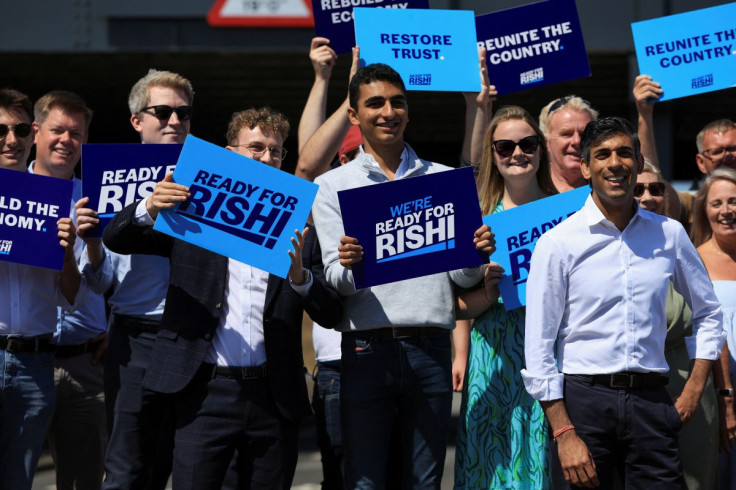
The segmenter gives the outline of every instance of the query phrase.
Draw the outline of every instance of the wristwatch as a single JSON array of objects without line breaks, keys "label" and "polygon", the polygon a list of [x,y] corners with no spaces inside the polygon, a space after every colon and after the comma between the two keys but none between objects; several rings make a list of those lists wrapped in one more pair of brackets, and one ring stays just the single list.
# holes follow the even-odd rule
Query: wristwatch
[{"label": "wristwatch", "polygon": [[732,397],[736,394],[735,393],[733,388],[719,388],[716,390],[718,396],[727,397]]}]

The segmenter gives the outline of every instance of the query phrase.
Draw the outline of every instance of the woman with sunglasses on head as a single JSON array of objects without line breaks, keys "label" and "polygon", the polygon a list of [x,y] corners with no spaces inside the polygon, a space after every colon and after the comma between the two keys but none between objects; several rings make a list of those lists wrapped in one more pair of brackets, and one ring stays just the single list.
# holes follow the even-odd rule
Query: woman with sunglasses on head
[{"label": "woman with sunglasses on head", "polygon": [[[490,488],[543,489],[549,487],[549,459],[547,449],[547,426],[541,407],[526,392],[519,372],[524,367],[524,307],[506,312],[499,295],[497,284],[503,274],[503,268],[492,262],[487,266],[484,287],[464,293],[458,298],[460,312],[476,317],[470,332],[470,344],[456,450],[455,473],[455,488]],[[546,144],[543,134],[529,113],[520,107],[508,106],[498,110],[485,134],[482,159],[477,182],[482,213],[486,215],[510,209],[557,193],[552,183]]]},{"label": "woman with sunglasses on head", "polygon": [[720,489],[736,489],[736,450],[732,445],[736,437],[736,427],[724,425],[722,420],[736,417],[733,390],[736,379],[736,282],[736,170],[726,167],[720,167],[712,172],[705,180],[694,201],[693,216],[692,239],[713,283],[715,292],[722,305],[723,327],[727,335],[727,342],[722,352],[720,366],[724,374],[721,379],[714,379],[716,385],[721,418],[720,446],[722,453],[719,462]]},{"label": "woman with sunglasses on head", "polygon": [[[709,377],[697,411],[689,423],[682,428],[678,435],[682,465],[688,489],[715,489],[718,446],[718,409],[713,379],[718,384],[723,377],[721,368],[715,368],[713,377]],[[691,311],[680,294],[678,294],[670,283],[665,310],[668,329],[665,344],[665,357],[669,367],[667,391],[673,399],[680,395],[688,378],[691,362],[684,339],[692,334]],[[677,219],[680,215],[680,201],[675,191],[663,180],[660,172],[646,157],[643,170],[638,176],[634,191],[634,196],[641,208],[655,213]]]}]

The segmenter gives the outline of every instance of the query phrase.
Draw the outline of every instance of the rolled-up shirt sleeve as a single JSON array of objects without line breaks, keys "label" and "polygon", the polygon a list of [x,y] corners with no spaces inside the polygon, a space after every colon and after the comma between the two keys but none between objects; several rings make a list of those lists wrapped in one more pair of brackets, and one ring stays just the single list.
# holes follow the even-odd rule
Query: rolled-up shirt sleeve
[{"label": "rolled-up shirt sleeve", "polygon": [[678,234],[677,258],[673,278],[674,289],[682,295],[692,311],[692,318],[693,334],[685,339],[687,350],[691,359],[715,360],[719,358],[726,336],[723,326],[723,319],[720,303],[717,298],[707,272],[696,250],[682,228]]},{"label": "rolled-up shirt sleeve", "polygon": [[532,256],[526,290],[527,298],[525,329],[525,360],[526,368],[521,371],[526,390],[534,399],[542,401],[554,400],[563,398],[563,388],[564,376],[557,368],[554,349],[565,308],[568,277],[563,254],[559,252],[557,244],[547,236],[542,236],[538,241]]}]

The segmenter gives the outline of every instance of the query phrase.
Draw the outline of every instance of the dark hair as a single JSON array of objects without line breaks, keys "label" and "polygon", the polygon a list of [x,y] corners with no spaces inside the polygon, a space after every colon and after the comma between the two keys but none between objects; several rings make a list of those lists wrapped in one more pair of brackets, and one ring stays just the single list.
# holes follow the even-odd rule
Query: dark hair
[{"label": "dark hair", "polygon": [[625,119],[618,117],[606,117],[588,123],[585,128],[581,136],[581,154],[582,158],[585,162],[589,162],[590,152],[590,148],[617,134],[625,134],[632,137],[635,151],[635,158],[638,160],[641,154],[641,145],[636,131],[631,124]]},{"label": "dark hair", "polygon": [[369,84],[375,81],[382,81],[387,82],[401,89],[402,93],[406,91],[404,83],[399,74],[392,68],[386,64],[376,63],[359,68],[351,80],[349,86],[349,101],[352,108],[357,110],[358,101],[360,89],[360,85]]},{"label": "dark hair", "polygon": [[28,96],[16,90],[7,88],[8,89],[0,89],[0,109],[15,112],[25,112],[31,122],[33,119],[33,109],[32,104]]}]

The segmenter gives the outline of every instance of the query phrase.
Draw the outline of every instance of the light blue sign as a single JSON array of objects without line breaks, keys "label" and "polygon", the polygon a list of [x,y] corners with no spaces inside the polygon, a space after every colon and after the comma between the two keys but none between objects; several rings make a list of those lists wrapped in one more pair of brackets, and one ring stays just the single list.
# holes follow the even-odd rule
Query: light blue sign
[{"label": "light blue sign", "polygon": [[290,241],[295,229],[303,230],[318,188],[316,184],[191,136],[186,139],[174,172],[174,181],[189,187],[190,199],[171,210],[162,211],[156,221],[154,229],[209,250],[245,263],[283,278],[287,277],[290,261],[287,251],[292,249]]},{"label": "light blue sign", "polygon": [[499,289],[507,311],[526,305],[526,285],[532,253],[539,237],[582,208],[590,191],[589,185],[574,190],[555,195],[495,214],[483,217],[484,223],[489,225],[495,234],[496,250],[490,258],[499,264],[505,269],[505,274],[499,284]]},{"label": "light blue sign", "polygon": [[649,75],[660,84],[664,92],[659,101],[699,94],[736,86],[736,2],[724,5],[635,23],[631,24],[640,73]]},{"label": "light blue sign", "polygon": [[355,7],[354,14],[356,44],[360,46],[361,64],[384,63],[392,67],[401,75],[407,90],[476,92],[480,90],[480,83],[474,14],[472,11],[407,9],[382,9]]}]

